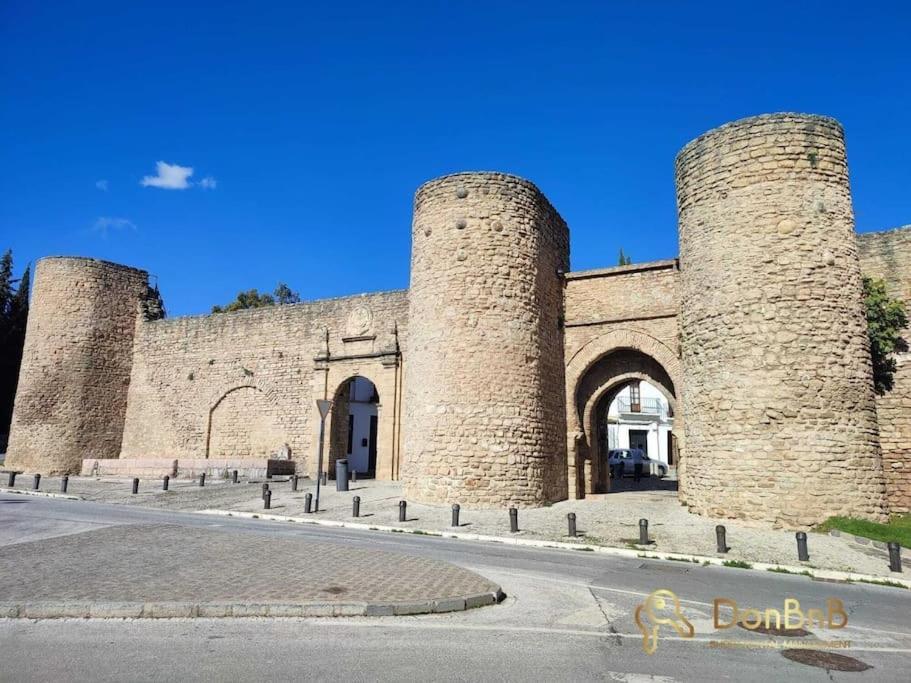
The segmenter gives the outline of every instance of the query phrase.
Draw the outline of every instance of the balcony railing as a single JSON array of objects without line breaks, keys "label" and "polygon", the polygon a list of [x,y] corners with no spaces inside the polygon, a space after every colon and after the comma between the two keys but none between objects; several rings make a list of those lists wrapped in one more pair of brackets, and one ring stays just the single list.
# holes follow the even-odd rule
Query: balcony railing
[{"label": "balcony railing", "polygon": [[637,403],[632,403],[629,398],[622,397],[618,399],[618,410],[620,413],[633,414],[640,414],[666,416],[667,411],[663,402],[656,398],[643,398]]}]

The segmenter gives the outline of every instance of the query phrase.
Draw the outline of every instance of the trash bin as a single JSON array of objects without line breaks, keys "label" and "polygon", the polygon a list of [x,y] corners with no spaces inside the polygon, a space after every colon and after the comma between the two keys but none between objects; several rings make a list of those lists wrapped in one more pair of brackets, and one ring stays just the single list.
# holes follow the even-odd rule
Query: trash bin
[{"label": "trash bin", "polygon": [[336,491],[349,491],[348,478],[348,461],[345,459],[340,459],[336,461]]}]

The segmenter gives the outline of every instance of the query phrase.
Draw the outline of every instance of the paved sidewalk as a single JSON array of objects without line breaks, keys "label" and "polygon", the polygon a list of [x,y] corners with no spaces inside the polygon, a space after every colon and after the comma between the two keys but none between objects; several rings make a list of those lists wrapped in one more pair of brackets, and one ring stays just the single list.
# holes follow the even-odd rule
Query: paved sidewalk
[{"label": "paved sidewalk", "polygon": [[171,525],[123,525],[0,548],[0,617],[56,618],[63,617],[373,616],[456,611],[494,603],[500,596],[499,586],[472,572],[441,561],[341,545],[251,533],[235,534]]},{"label": "paved sidewalk", "polygon": [[[652,551],[716,557],[744,562],[802,566],[884,577],[908,578],[909,570],[897,575],[889,571],[887,553],[824,534],[809,533],[810,562],[799,564],[794,532],[693,515],[679,502],[672,482],[650,480],[639,488],[627,478],[618,492],[558,503],[543,508],[519,510],[519,535],[510,534],[508,510],[461,509],[459,531],[483,535],[573,542]],[[161,492],[161,481],[142,480],[139,495],[132,495],[130,479],[71,477],[69,493],[88,500],[174,510],[193,511],[212,509],[264,513],[260,481],[234,484],[221,480],[209,481],[204,488],[185,480],[171,481],[171,491]],[[406,523],[398,522],[398,503],[403,497],[400,483],[365,480],[351,483],[349,492],[336,492],[334,480],[322,487],[320,512],[315,518],[443,533],[452,531],[450,506],[422,505],[408,501]],[[270,480],[272,514],[305,518],[305,494],[315,492],[315,482],[302,478],[297,492],[291,492],[287,479]],[[729,552],[720,556],[716,551],[715,525],[726,525]],[[640,518],[648,519],[651,544],[646,547],[637,546]],[[567,513],[577,514],[578,538],[567,537]],[[41,490],[58,492],[59,478],[42,479]],[[361,497],[361,518],[352,518],[352,497]],[[17,481],[17,489],[31,488],[31,477],[21,476]]]}]

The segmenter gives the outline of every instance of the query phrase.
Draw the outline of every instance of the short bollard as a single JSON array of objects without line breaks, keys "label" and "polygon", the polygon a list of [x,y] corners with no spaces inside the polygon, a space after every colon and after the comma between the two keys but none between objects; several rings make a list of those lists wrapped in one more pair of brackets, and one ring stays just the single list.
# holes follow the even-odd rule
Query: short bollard
[{"label": "short bollard", "polygon": [[165,475],[163,479],[162,488],[163,491],[168,491],[169,489],[170,476],[169,475]]},{"label": "short bollard", "polygon": [[326,472],[322,472],[321,475],[321,483],[324,487],[325,486],[327,485],[328,477],[328,473]]},{"label": "short bollard", "polygon": [[199,484],[200,488],[205,486],[206,477],[206,473],[201,473],[199,479]]},{"label": "short bollard", "polygon": [[60,491],[62,493],[66,493],[68,488],[69,475],[64,475],[62,479],[61,478]]},{"label": "short bollard", "polygon": [[293,492],[297,492],[298,488],[298,476],[294,474],[291,478],[291,491]]},{"label": "short bollard", "polygon": [[403,500],[399,502],[399,513],[398,522],[406,522],[406,513],[407,505],[406,501]]},{"label": "short bollard", "polygon": [[352,502],[352,517],[356,518],[360,516],[360,496],[354,496]]},{"label": "short bollard", "polygon": [[797,532],[796,536],[798,552],[798,557],[799,561],[808,561],[809,559],[807,540],[807,536],[805,532]]},{"label": "short bollard", "polygon": [[459,527],[460,525],[459,521],[460,509],[460,504],[452,504],[452,510],[451,527]]},{"label": "short bollard", "polygon": [[643,518],[639,520],[639,545],[646,545],[650,544],[648,533],[648,520]]},{"label": "short bollard", "polygon": [[902,566],[900,552],[900,545],[896,542],[889,542],[888,546],[890,561],[890,571],[895,572],[902,572]]},{"label": "short bollard", "polygon": [[132,494],[134,495],[138,493],[139,485],[139,479],[135,477],[132,481]]},{"label": "short bollard", "polygon": [[12,488],[13,487],[15,486],[15,482],[17,474],[16,472],[12,471],[8,473],[8,487]]},{"label": "short bollard", "polygon": [[519,531],[518,520],[518,510],[512,506],[509,510],[510,524],[510,533],[516,533]]},{"label": "short bollard", "polygon": [[575,513],[567,513],[568,529],[568,536],[573,537],[577,537],[576,518]]},{"label": "short bollard", "polygon": [[265,499],[266,495],[269,490],[269,484],[267,483],[263,483],[262,488],[262,492],[261,496],[264,501]]},{"label": "short bollard", "polygon": [[265,492],[264,503],[264,509],[270,509],[271,505],[271,499],[272,493],[269,489]]},{"label": "short bollard", "polygon": [[35,474],[33,480],[33,490],[38,490],[40,486],[41,475],[39,474]]},{"label": "short bollard", "polygon": [[234,483],[234,484],[238,483],[238,470],[233,470],[232,475],[232,483]]},{"label": "short bollard", "polygon": [[715,529],[716,533],[717,553],[727,553],[728,549],[726,542],[726,528],[722,525],[717,525]]},{"label": "short bollard", "polygon": [[351,482],[356,482],[357,480],[357,471],[353,469],[352,469],[350,473],[350,478]]},{"label": "short bollard", "polygon": [[307,493],[305,496],[305,512],[309,515],[312,511],[312,499],[313,497],[311,493]]}]

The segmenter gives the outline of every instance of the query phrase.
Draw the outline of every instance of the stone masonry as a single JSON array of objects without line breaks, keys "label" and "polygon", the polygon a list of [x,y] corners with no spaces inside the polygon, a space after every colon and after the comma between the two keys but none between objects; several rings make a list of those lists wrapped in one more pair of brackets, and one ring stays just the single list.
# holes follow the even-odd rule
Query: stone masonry
[{"label": "stone masonry", "polygon": [[296,471],[316,477],[319,418],[314,399],[338,399],[327,420],[325,471],[345,449],[347,416],[344,387],[354,376],[369,379],[377,390],[376,478],[402,481],[408,501],[495,508],[538,505],[610,490],[597,435],[606,405],[627,383],[646,380],[660,389],[674,410],[674,445],[680,500],[696,512],[801,528],[838,514],[876,519],[911,508],[911,359],[901,356],[894,391],[875,399],[861,293],[861,272],[886,279],[892,294],[911,301],[911,228],[855,236],[843,133],[838,122],[819,116],[775,114],[735,122],[698,137],[676,159],[681,258],[569,273],[568,227],[533,183],[502,173],[460,173],[427,182],[414,197],[411,289],[204,316],[146,322],[138,306],[148,290],[146,272],[90,259],[50,258],[39,261],[6,467],[48,473],[79,472],[84,460],[102,472],[205,471],[209,461],[223,471],[290,452]]},{"label": "stone masonry", "polygon": [[687,447],[687,503],[703,514],[742,517],[793,526],[815,524],[834,514],[884,518],[884,483],[878,439],[871,364],[842,128],[837,122],[822,117],[784,114],[745,119],[712,131],[687,145],[677,157],[677,184],[681,253],[681,320]]},{"label": "stone masonry", "polygon": [[[877,412],[889,508],[892,513],[911,513],[911,353],[898,354],[894,388],[884,395],[876,397]],[[911,316],[911,225],[895,230],[858,235],[861,265],[864,275],[884,279],[890,296],[906,301],[906,308]],[[904,338],[911,342],[911,330],[905,330]]]}]

